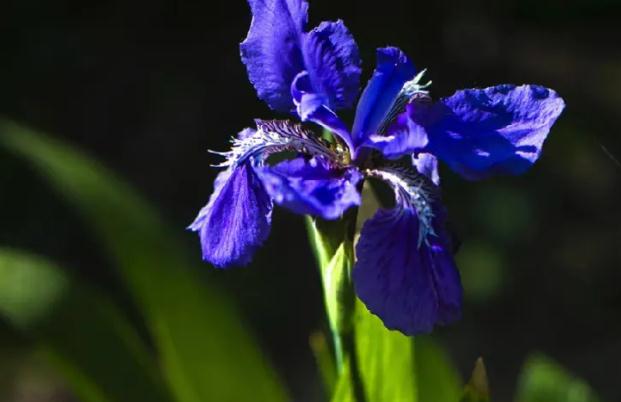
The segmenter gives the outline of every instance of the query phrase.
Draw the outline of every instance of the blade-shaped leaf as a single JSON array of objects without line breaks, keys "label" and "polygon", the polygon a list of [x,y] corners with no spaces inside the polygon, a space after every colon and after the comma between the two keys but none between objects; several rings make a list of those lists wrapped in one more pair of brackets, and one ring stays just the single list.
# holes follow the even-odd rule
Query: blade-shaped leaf
[{"label": "blade-shaped leaf", "polygon": [[95,290],[67,276],[63,271],[44,259],[23,252],[0,248],[0,314],[48,356],[56,369],[65,376],[81,400],[91,402],[130,402],[141,400],[160,402],[170,401],[154,362],[140,339],[118,308]]},{"label": "blade-shaped leaf", "polygon": [[264,401],[275,402],[287,400],[283,388],[246,328],[240,321],[239,315],[225,297],[198,277],[196,267],[188,262],[173,233],[180,232],[182,228],[170,228],[160,222],[152,208],[139,197],[132,189],[101,166],[60,142],[7,121],[0,121],[0,144],[31,162],[41,174],[77,208],[113,256],[119,271],[142,311],[161,356],[164,373],[177,400],[181,402],[228,401]]},{"label": "blade-shaped leaf", "polygon": [[364,385],[367,402],[393,401],[412,402],[418,402],[418,378],[416,369],[414,340],[398,332],[387,330],[379,318],[371,314],[362,303],[357,302],[355,330],[360,376]]},{"label": "blade-shaped leaf", "polygon": [[586,382],[570,374],[562,367],[550,359],[542,355],[534,355],[527,360],[520,377],[516,399],[517,402],[600,402],[600,400]]},{"label": "blade-shaped leaf", "polygon": [[[429,337],[410,338],[395,331],[387,330],[379,319],[367,311],[363,304],[358,301],[354,328],[356,343],[357,362],[360,380],[364,389],[364,400],[355,395],[354,379],[348,370],[339,377],[332,402],[376,402],[387,401],[422,402],[426,401],[443,402],[458,402],[462,392],[461,380],[455,367],[440,347]],[[350,369],[349,365],[345,364],[346,370]]]}]

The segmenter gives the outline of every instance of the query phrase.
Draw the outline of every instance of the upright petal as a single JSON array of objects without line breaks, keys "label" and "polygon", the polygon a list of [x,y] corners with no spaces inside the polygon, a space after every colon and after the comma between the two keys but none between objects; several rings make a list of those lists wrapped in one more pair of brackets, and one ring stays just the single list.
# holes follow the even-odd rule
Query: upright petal
[{"label": "upright petal", "polygon": [[482,89],[470,89],[458,91],[453,95],[442,100],[429,109],[426,116],[420,116],[422,125],[426,125],[430,141],[428,150],[446,163],[454,170],[469,179],[480,179],[495,174],[520,174],[527,170],[539,157],[544,142],[552,126],[564,108],[564,101],[553,90],[534,85],[501,85]]},{"label": "upright petal", "polygon": [[189,228],[199,234],[202,248],[203,259],[218,267],[227,267],[233,265],[246,265],[251,259],[255,251],[265,240],[269,234],[271,222],[272,201],[249,163],[244,163],[235,167],[231,167],[218,175],[214,187],[214,191],[208,203],[201,211]]},{"label": "upright petal", "polygon": [[304,59],[302,53],[303,30],[308,19],[307,15],[308,5],[305,0],[248,0],[253,15],[251,25],[247,36],[240,46],[242,62],[246,65],[249,78],[257,91],[259,98],[263,100],[274,110],[285,112],[294,111],[294,106],[291,98],[290,89],[291,83],[297,74],[304,69]]},{"label": "upright petal", "polygon": [[324,96],[315,92],[310,79],[310,75],[306,70],[297,75],[292,85],[291,91],[298,114],[302,121],[311,121],[319,125],[335,134],[344,141],[352,154],[354,152],[354,148],[348,128],[345,124],[326,104],[327,102]]},{"label": "upright petal", "polygon": [[[370,134],[361,146],[377,149],[388,159],[394,159],[421,151],[428,143],[428,136],[425,128],[410,118],[408,110],[395,117],[397,118],[389,127],[384,135],[376,134]],[[406,109],[410,109],[413,105],[408,105]]]},{"label": "upright petal", "polygon": [[405,83],[414,77],[416,71],[414,65],[402,51],[393,47],[377,49],[377,67],[362,94],[357,107],[352,133],[356,145],[362,144],[367,136],[374,133],[388,114]]},{"label": "upright petal", "polygon": [[356,99],[358,93],[361,70],[358,48],[353,37],[342,21],[332,22],[323,22],[304,36],[303,52],[306,65],[315,93],[325,97],[325,106],[333,110],[352,107]]},{"label": "upright petal", "polygon": [[356,293],[370,311],[380,317],[387,327],[411,335],[429,332],[436,326],[451,323],[460,317],[462,293],[459,275],[452,256],[449,237],[444,228],[444,212],[437,198],[433,197],[425,187],[431,185],[427,181],[416,183],[420,176],[409,177],[390,169],[376,172],[375,176],[385,179],[393,186],[396,196],[396,206],[391,209],[381,209],[363,225],[356,249],[357,261],[353,271],[353,279]]},{"label": "upright petal", "polygon": [[294,159],[282,162],[272,167],[265,167],[257,170],[266,190],[276,203],[287,208],[296,213],[317,216],[327,219],[337,219],[349,208],[360,204],[361,200],[357,185],[362,177],[356,168],[341,168],[333,166],[323,158],[316,157],[308,159],[304,157],[298,157]]}]

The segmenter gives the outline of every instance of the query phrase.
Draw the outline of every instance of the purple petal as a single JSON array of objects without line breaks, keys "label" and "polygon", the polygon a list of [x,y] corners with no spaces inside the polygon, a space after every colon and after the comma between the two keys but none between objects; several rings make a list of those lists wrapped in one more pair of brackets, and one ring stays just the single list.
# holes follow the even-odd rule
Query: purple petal
[{"label": "purple petal", "polygon": [[350,207],[360,205],[360,195],[356,187],[362,176],[356,169],[342,169],[333,167],[324,158],[310,158],[299,157],[294,159],[282,162],[272,167],[266,167],[258,170],[259,175],[264,184],[266,190],[276,203],[285,207],[298,214],[307,214],[321,217],[325,219],[337,219]]},{"label": "purple petal", "polygon": [[434,105],[420,123],[426,126],[430,138],[429,151],[445,162],[454,170],[469,179],[480,179],[495,174],[519,174],[524,172],[538,159],[544,142],[552,126],[564,108],[564,101],[553,90],[534,85],[502,85],[483,89],[472,89],[462,90]]},{"label": "purple petal", "polygon": [[397,207],[390,210],[382,209],[364,224],[359,241],[356,248],[357,262],[353,270],[353,279],[356,293],[370,311],[380,317],[387,328],[398,330],[408,335],[413,335],[430,332],[436,325],[444,325],[457,320],[460,316],[462,293],[459,276],[445,236],[440,227],[436,228],[436,235],[428,235],[428,241],[419,244],[419,220],[414,209]]},{"label": "purple petal", "polygon": [[306,70],[297,75],[292,85],[291,91],[298,114],[302,121],[311,121],[319,125],[340,137],[352,152],[354,148],[348,128],[342,120],[330,109],[326,105],[326,101],[325,97],[314,92],[310,79],[310,75]]},{"label": "purple petal", "polygon": [[334,22],[323,22],[304,36],[303,51],[308,73],[315,93],[323,95],[326,101],[325,106],[333,110],[351,107],[354,103],[358,93],[361,70],[358,49],[354,39],[341,20]]},{"label": "purple petal", "polygon": [[233,265],[246,265],[251,259],[255,251],[265,240],[269,234],[271,222],[272,201],[249,163],[244,163],[235,168],[231,168],[219,174],[215,182],[214,191],[208,203],[201,211],[189,229],[199,233],[202,249],[203,259],[218,267],[227,267]]},{"label": "purple petal", "polygon": [[304,69],[304,59],[301,51],[304,27],[307,21],[308,3],[302,0],[249,0],[253,17],[247,37],[240,45],[242,62],[246,65],[249,78],[257,91],[259,98],[263,100],[274,110],[285,112],[294,111],[294,106],[291,98],[290,89],[291,83],[297,74]]},{"label": "purple petal", "polygon": [[389,112],[404,84],[414,76],[416,71],[414,65],[402,51],[393,47],[377,49],[377,67],[362,94],[357,107],[352,133],[356,145],[361,144],[371,133],[373,135]]},{"label": "purple petal", "polygon": [[437,186],[440,184],[440,180],[438,168],[438,162],[436,157],[431,154],[427,153],[420,153],[412,156],[412,162],[418,172],[426,177]]},{"label": "purple petal", "polygon": [[410,118],[407,111],[398,116],[396,120],[388,129],[386,135],[371,134],[365,141],[362,146],[373,148],[381,151],[384,156],[389,159],[394,159],[420,151],[428,144],[428,136],[425,128]]}]

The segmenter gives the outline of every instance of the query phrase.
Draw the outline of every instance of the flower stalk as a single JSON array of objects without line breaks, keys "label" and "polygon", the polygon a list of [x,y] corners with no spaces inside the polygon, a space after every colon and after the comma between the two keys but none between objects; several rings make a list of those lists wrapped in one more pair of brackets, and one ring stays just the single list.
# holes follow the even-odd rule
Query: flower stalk
[{"label": "flower stalk", "polygon": [[352,279],[352,270],[355,261],[354,250],[354,240],[358,208],[351,208],[340,220],[330,221],[310,217],[306,220],[310,243],[316,256],[323,287],[326,313],[332,337],[335,355],[336,371],[340,376],[347,368],[351,379],[357,401],[365,401],[364,393],[359,371],[355,340],[354,325],[356,299]]}]

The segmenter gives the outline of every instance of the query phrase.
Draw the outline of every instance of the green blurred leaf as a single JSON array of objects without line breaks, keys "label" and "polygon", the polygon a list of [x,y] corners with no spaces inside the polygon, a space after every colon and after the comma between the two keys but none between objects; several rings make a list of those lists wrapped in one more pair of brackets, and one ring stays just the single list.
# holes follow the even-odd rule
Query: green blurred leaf
[{"label": "green blurred leaf", "polygon": [[221,402],[260,401],[279,402],[287,399],[281,384],[240,319],[239,315],[223,295],[200,279],[197,267],[189,263],[173,233],[180,233],[184,228],[169,228],[160,221],[151,206],[144,202],[132,189],[101,166],[60,142],[10,122],[0,120],[0,144],[31,162],[42,175],[76,207],[113,256],[123,278],[142,311],[161,357],[165,376],[177,400],[181,402],[217,401]]},{"label": "green blurred leaf", "polygon": [[490,395],[486,369],[482,358],[478,358],[469,381],[465,386],[461,402],[490,402]]},{"label": "green blurred leaf", "polygon": [[309,343],[315,359],[320,374],[325,395],[332,395],[334,391],[337,375],[336,368],[336,364],[327,340],[323,332],[318,331],[312,334],[309,339]]},{"label": "green blurred leaf", "polygon": [[428,336],[419,336],[414,339],[415,359],[419,401],[450,402],[456,402],[460,399],[463,389],[463,383],[460,375],[454,364],[446,353],[438,343]]},{"label": "green blurred leaf", "polygon": [[157,402],[170,400],[158,374],[155,363],[136,333],[120,311],[94,289],[70,278],[60,269],[44,259],[23,252],[0,248],[0,313],[22,333],[32,340],[50,358],[56,369],[63,374],[83,401],[104,402],[129,402],[144,400]]},{"label": "green blurred leaf", "polygon": [[516,401],[519,402],[599,402],[601,401],[587,383],[574,376],[569,373],[562,367],[547,357],[540,355],[533,355],[527,361],[520,376]]}]

